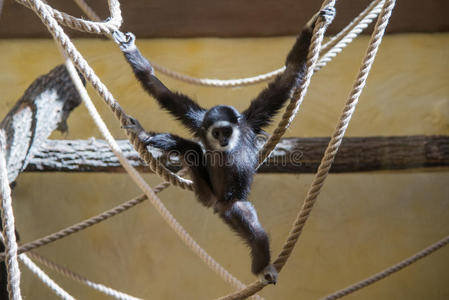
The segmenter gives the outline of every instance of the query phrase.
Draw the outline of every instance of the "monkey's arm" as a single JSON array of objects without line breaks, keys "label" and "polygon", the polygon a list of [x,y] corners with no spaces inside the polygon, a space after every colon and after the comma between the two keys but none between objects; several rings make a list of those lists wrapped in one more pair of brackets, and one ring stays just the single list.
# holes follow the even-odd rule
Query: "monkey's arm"
[{"label": "monkey's arm", "polygon": [[124,128],[136,134],[138,138],[141,142],[147,146],[155,147],[164,151],[168,152],[172,151],[172,154],[184,155],[189,154],[201,156],[197,158],[202,158],[202,149],[200,145],[193,141],[168,133],[163,133],[147,132],[135,118],[129,116],[129,122]]},{"label": "monkey's arm", "polygon": [[135,36],[128,32],[125,37],[118,35],[114,35],[116,41],[120,44],[120,48],[128,62],[132,68],[135,75],[145,90],[156,99],[160,106],[165,109],[184,124],[189,129],[194,132],[200,128],[205,111],[204,109],[191,99],[188,96],[170,91],[154,74],[153,68],[147,59],[139,51],[135,44]]},{"label": "monkey's arm", "polygon": [[322,17],[329,25],[335,16],[335,9],[325,9],[317,14],[307,23],[298,37],[293,47],[290,51],[286,59],[286,69],[284,73],[280,75],[272,82],[253,100],[248,108],[243,113],[246,119],[258,134],[262,128],[270,124],[271,120],[274,116],[282,107],[291,95],[292,91],[300,85],[306,68],[306,62],[313,31],[317,18]]}]

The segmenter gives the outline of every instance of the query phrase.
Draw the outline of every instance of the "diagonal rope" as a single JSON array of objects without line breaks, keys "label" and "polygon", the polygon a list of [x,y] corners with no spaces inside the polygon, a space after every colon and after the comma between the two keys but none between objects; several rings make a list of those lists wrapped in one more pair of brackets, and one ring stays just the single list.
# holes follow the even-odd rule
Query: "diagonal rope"
[{"label": "diagonal rope", "polygon": [[117,299],[126,300],[141,300],[141,298],[138,298],[119,291],[102,284],[92,281],[83,276],[72,271],[67,268],[56,263],[34,252],[30,252],[28,255],[43,265],[59,273],[64,276],[80,283],[88,286],[106,295],[113,297]]},{"label": "diagonal rope", "polygon": [[[29,252],[29,251],[43,246],[61,239],[80,231],[102,222],[127,210],[139,204],[148,199],[148,197],[144,194],[141,195],[121,204],[102,213],[70,226],[48,235],[31,242],[21,245],[18,249],[18,254]],[[170,184],[166,182],[160,184],[153,189],[154,193],[158,193],[170,186]],[[4,253],[0,254],[0,259],[4,259]]]},{"label": "diagonal rope", "polygon": [[325,180],[326,179],[338,150],[364,87],[379,47],[393,9],[395,4],[395,0],[387,0],[384,5],[381,13],[378,19],[360,70],[337,126],[333,134],[316,174],[302,207],[295,220],[294,225],[280,254],[275,263],[278,269],[282,268],[292,251],[307,220],[320,192]]},{"label": "diagonal rope", "polygon": [[[63,289],[55,282],[44,272],[36,265],[35,265],[33,261],[26,256],[26,254],[22,254],[18,256],[18,257],[27,268],[33,273],[59,297],[66,300],[74,300],[74,298]],[[2,234],[0,234],[0,238],[3,244],[5,240]]]},{"label": "diagonal rope", "polygon": [[[129,120],[127,115],[108,89],[101,81],[87,62],[73,44],[70,39],[55,19],[49,12],[49,8],[40,0],[26,0],[31,8],[41,19],[48,29],[59,46],[63,49],[64,53],[68,56],[100,95],[123,127],[128,124]],[[170,171],[149,153],[145,146],[134,133],[127,132],[130,142],[138,153],[141,159],[150,166],[153,171],[165,180],[176,186],[184,189],[193,190],[193,186],[192,181],[183,178]],[[24,0],[16,0],[20,2]]]},{"label": "diagonal rope", "polygon": [[1,206],[0,204],[1,215],[2,233],[4,237],[5,255],[5,262],[7,273],[7,287],[9,298],[11,300],[21,300],[20,281],[20,271],[17,258],[17,244],[15,230],[15,222],[12,205],[11,192],[9,184],[7,167],[3,149],[6,147],[6,140],[3,131],[0,131],[0,194]]},{"label": "diagonal rope", "polygon": [[379,14],[384,4],[385,0],[374,0],[369,4],[367,8],[363,11],[352,21],[343,29],[339,33],[333,37],[322,47],[321,52],[320,58],[315,67],[315,72],[319,70],[323,67],[335,57],[348,45],[365,29],[366,29]]},{"label": "diagonal rope", "polygon": [[[317,172],[302,207],[299,212],[281,252],[278,256],[274,263],[277,270],[281,271],[292,252],[315,203],[329,172],[353,113],[358,102],[359,97],[364,87],[370,70],[373,63],[390,17],[395,4],[395,0],[387,0],[384,5],[378,19],[369,43],[367,51],[360,70],[337,126],[326,150]],[[257,281],[249,285],[245,289],[218,299],[220,300],[243,299],[263,289],[265,285]]]},{"label": "diagonal rope", "polygon": [[[384,0],[373,0],[370,5],[339,33],[323,46],[321,50],[322,54],[315,68],[315,71],[319,70],[329,62],[339,53],[373,21],[377,17]],[[170,77],[189,83],[203,86],[226,87],[230,87],[245,86],[267,81],[281,74],[285,71],[285,66],[267,73],[262,74],[251,77],[224,80],[220,79],[198,78],[183,74],[172,70],[156,63],[152,61],[151,63],[155,70]],[[100,19],[93,9],[83,0],[74,0],[84,13],[92,20],[98,22]]]},{"label": "diagonal rope", "polygon": [[169,226],[188,247],[210,268],[220,276],[226,282],[236,288],[243,288],[246,286],[230,273],[205,251],[189,234],[173,216],[138,172],[131,164],[124,155],[99,114],[91,100],[72,62],[67,58],[66,66],[78,92],[89,113],[112,150],[117,157],[124,168],[132,179],[137,185],[146,195],[151,203]]},{"label": "diagonal rope", "polygon": [[[328,25],[325,20],[319,18],[316,22],[308,52],[305,72],[301,80],[301,84],[293,91],[289,105],[286,108],[281,120],[271,136],[260,151],[259,154],[259,167],[271,153],[293,121],[306,94],[313,74],[316,63],[317,63],[324,35]],[[321,10],[327,7],[334,7],[336,0],[324,0]]]},{"label": "diagonal rope", "polygon": [[365,279],[347,287],[347,288],[340,290],[325,297],[319,300],[333,300],[341,298],[355,292],[359,290],[391,275],[427,256],[449,244],[449,236],[446,237],[422,250],[414,255],[388,268]]},{"label": "diagonal rope", "polygon": [[[59,11],[48,5],[44,3],[42,4],[45,8],[50,16],[54,18],[57,22],[66,26],[72,29],[85,32],[97,34],[111,34],[121,26],[123,20],[121,15],[120,4],[118,0],[108,0],[108,4],[109,8],[110,16],[105,22],[100,22],[99,18],[96,22],[86,20],[79,18],[74,17],[63,12]],[[30,3],[26,0],[15,0],[26,7],[31,8]]]}]

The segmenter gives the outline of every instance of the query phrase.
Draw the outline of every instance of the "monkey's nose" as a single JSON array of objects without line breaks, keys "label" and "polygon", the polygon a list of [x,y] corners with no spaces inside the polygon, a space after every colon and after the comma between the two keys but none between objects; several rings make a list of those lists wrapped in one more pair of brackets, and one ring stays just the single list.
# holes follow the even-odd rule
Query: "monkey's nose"
[{"label": "monkey's nose", "polygon": [[228,145],[228,141],[220,141],[220,145],[223,147],[227,146]]}]

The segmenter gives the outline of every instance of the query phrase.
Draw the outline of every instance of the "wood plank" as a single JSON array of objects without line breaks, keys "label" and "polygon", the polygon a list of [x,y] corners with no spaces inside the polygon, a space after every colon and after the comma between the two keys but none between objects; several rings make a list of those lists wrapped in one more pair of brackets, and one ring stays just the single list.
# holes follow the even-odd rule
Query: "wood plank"
[{"label": "wood plank", "polygon": [[[392,137],[349,137],[344,139],[332,168],[330,172],[337,173],[394,170],[421,169],[449,167],[449,136],[396,136]],[[32,172],[124,172],[117,159],[103,140],[89,139],[91,140],[48,140],[34,155],[25,171]],[[268,160],[261,166],[259,173],[314,173],[317,169],[330,138],[283,138]],[[118,140],[119,144],[123,152],[133,165],[145,173],[151,170],[143,164],[136,153],[127,140]],[[166,166],[173,171],[178,171],[180,167],[179,160],[168,160],[155,150],[151,153],[161,157]]]},{"label": "wood plank", "polygon": [[[256,37],[267,36],[296,35],[301,27],[320,7],[322,1],[275,0],[216,0],[212,1],[204,0],[154,0],[150,1],[140,0],[121,1],[122,12],[124,19],[123,31],[133,31],[139,38],[175,37],[203,37],[207,36],[222,37]],[[412,32],[440,32],[449,30],[449,19],[447,15],[449,8],[449,0],[430,0],[423,2],[419,0],[408,0],[398,1],[388,29],[389,33]],[[47,31],[33,12],[12,0],[5,0],[5,6],[0,21],[0,38],[34,38],[51,37]],[[370,0],[346,0],[337,2],[337,17],[329,29],[330,34],[337,32],[362,10],[366,7]],[[63,0],[53,0],[49,3],[59,9],[75,16],[82,16],[81,12],[73,1]],[[93,8],[103,17],[107,16],[106,0],[100,1],[89,0]],[[70,35],[74,37],[85,36],[93,36],[71,31]]]}]

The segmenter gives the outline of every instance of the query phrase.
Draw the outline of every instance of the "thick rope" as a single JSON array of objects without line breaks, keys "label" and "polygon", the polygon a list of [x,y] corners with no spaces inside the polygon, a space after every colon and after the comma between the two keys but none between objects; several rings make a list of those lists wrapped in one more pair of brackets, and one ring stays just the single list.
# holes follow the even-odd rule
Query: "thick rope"
[{"label": "thick rope", "polygon": [[47,286],[58,296],[63,299],[68,300],[75,300],[75,298],[73,297],[64,290],[43,271],[30,259],[24,254],[20,254],[19,258],[26,267],[32,272]]},{"label": "thick rope", "polygon": [[391,275],[414,263],[440,249],[448,244],[449,244],[449,236],[446,237],[426,248],[412,256],[384,270],[369,277],[350,286],[346,288],[331,294],[325,297],[319,300],[333,300],[338,299],[355,292],[359,290]]},{"label": "thick rope", "polygon": [[[18,256],[18,257],[27,268],[32,272],[59,297],[66,300],[74,300],[74,298],[63,289],[55,282],[44,272],[36,265],[35,265],[33,261],[26,256],[26,254],[22,254]],[[3,243],[4,241],[4,237],[0,233],[0,238]]]},{"label": "thick rope", "polygon": [[[64,31],[55,19],[49,12],[49,8],[40,0],[26,0],[31,8],[41,19],[57,42],[62,48],[67,56],[70,57],[73,62],[95,89],[112,111],[123,127],[127,125],[129,120],[127,115],[104,84],[101,81],[67,36]],[[149,153],[145,146],[138,138],[136,134],[127,132],[130,141],[142,160],[148,164],[154,172],[167,181],[174,185],[184,189],[193,190],[193,186],[192,181],[183,178],[170,171]]]},{"label": "thick rope", "polygon": [[[22,245],[18,249],[18,254],[29,252],[29,251],[43,246],[61,239],[80,231],[102,222],[127,210],[139,204],[148,199],[148,197],[144,194],[143,194],[115,207],[95,216],[75,224],[36,240]],[[170,186],[170,183],[164,182],[155,187],[153,190],[156,193],[158,193]],[[0,254],[0,259],[3,259],[4,253]]]},{"label": "thick rope", "polygon": [[322,47],[321,52],[321,56],[315,67],[315,72],[319,70],[323,67],[335,57],[348,45],[365,29],[366,29],[379,14],[384,4],[385,0],[375,0],[370,3],[368,7],[363,11],[352,21],[343,29],[336,35],[332,38]]},{"label": "thick rope", "polygon": [[345,106],[336,129],[333,134],[308,193],[302,207],[295,220],[294,225],[284,246],[275,263],[278,270],[282,269],[293,249],[301,233],[305,223],[309,216],[331,167],[345,133],[356,107],[359,98],[364,87],[376,55],[394,6],[396,0],[387,0],[384,6],[377,22],[372,36],[370,40],[368,48],[360,70],[348,100]]},{"label": "thick rope", "polygon": [[2,132],[0,132],[0,180],[1,214],[3,233],[5,240],[4,244],[5,248],[5,261],[7,273],[7,287],[9,298],[11,300],[21,300],[20,281],[20,271],[17,258],[17,244],[15,232],[15,221],[12,207],[11,190],[9,185],[7,167],[4,152],[5,142],[6,140]]},{"label": "thick rope", "polygon": [[82,83],[74,66],[71,61],[67,58],[66,66],[70,75],[79,94],[89,113],[112,150],[124,168],[132,179],[145,194],[164,220],[175,232],[182,241],[208,266],[221,277],[226,282],[238,289],[244,288],[246,286],[242,283],[216,261],[196,242],[173,216],[138,172],[127,159],[122,152],[121,149],[109,131],[101,117],[96,109],[89,96],[86,89]]},{"label": "thick rope", "polygon": [[[296,243],[309,216],[331,167],[348,125],[357,104],[360,95],[362,91],[383,36],[390,17],[395,4],[395,0],[387,0],[384,5],[373,32],[362,66],[355,82],[351,93],[343,111],[336,129],[330,141],[302,207],[298,214],[287,239],[280,254],[274,263],[276,269],[280,272],[287,261],[296,244]],[[264,286],[261,282],[254,282],[245,289],[227,296],[220,298],[220,300],[243,299],[261,290]]]},{"label": "thick rope", "polygon": [[83,276],[76,273],[72,271],[67,268],[56,263],[34,252],[30,252],[29,255],[31,257],[45,266],[59,273],[64,276],[80,283],[88,286],[106,295],[122,300],[141,300],[141,299],[116,290],[102,284],[91,281]]},{"label": "thick rope", "polygon": [[[120,4],[118,0],[108,0],[109,9],[110,13],[110,17],[106,22],[100,22],[99,18],[97,22],[89,21],[82,19],[74,17],[63,12],[61,12],[44,3],[42,4],[46,9],[51,16],[59,23],[76,30],[90,33],[99,34],[105,34],[110,35],[115,31],[119,29],[123,21],[121,15]],[[28,0],[15,0],[18,2],[30,8],[31,8]]]},{"label": "thick rope", "polygon": [[[379,2],[383,2],[385,0],[373,0],[371,4],[338,34],[322,47],[321,53],[323,53],[315,67],[315,71],[319,70],[329,62],[339,53],[373,21],[377,16],[380,10]],[[152,61],[153,68],[161,73],[173,78],[189,83],[203,86],[226,87],[234,87],[251,85],[270,80],[285,71],[285,66],[267,73],[251,77],[225,80],[219,79],[197,78],[171,70]],[[90,6],[83,0],[74,0],[85,14],[92,20],[98,22],[100,19]]]},{"label": "thick rope", "polygon": [[[322,18],[318,18],[315,25],[307,57],[306,68],[300,85],[292,92],[291,100],[284,113],[280,122],[275,130],[259,153],[259,167],[271,153],[278,143],[296,116],[297,113],[307,91],[312,76],[314,72],[315,64],[317,63],[324,35],[328,25]],[[321,8],[322,10],[326,7],[334,7],[336,1],[324,1],[324,3]]]}]

